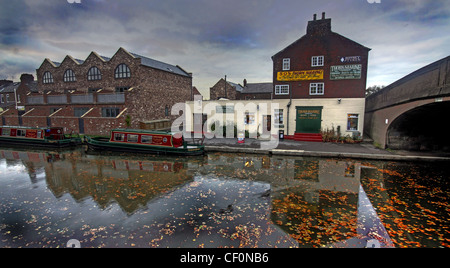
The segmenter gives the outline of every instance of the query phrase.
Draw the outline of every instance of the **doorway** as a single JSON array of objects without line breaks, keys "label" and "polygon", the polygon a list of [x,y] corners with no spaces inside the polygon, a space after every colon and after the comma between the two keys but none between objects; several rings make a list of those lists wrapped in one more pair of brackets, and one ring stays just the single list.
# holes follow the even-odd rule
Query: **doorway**
[{"label": "doorway", "polygon": [[321,127],[322,116],[322,112],[323,106],[296,106],[296,133],[320,133]]}]

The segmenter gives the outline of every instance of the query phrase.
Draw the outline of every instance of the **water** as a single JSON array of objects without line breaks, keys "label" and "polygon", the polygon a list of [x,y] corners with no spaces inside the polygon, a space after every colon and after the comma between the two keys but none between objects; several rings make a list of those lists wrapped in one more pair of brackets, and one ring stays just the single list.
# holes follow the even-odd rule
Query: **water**
[{"label": "water", "polygon": [[342,247],[450,247],[449,179],[450,169],[446,163],[410,163],[260,156],[216,153],[201,157],[184,158],[136,155],[104,155],[85,153],[83,149],[63,152],[29,151],[14,149],[0,149],[0,247],[66,247],[69,241],[76,241],[83,247]]}]

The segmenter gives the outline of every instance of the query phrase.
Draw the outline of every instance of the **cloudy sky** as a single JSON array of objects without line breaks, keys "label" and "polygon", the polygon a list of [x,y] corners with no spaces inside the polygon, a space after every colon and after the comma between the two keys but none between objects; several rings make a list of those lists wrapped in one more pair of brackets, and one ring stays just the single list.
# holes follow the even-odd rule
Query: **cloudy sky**
[{"label": "cloudy sky", "polygon": [[34,73],[45,58],[61,62],[67,54],[80,59],[85,59],[91,51],[110,57],[121,47],[135,53],[182,67],[186,70],[194,73],[194,85],[203,91],[214,85],[222,77],[227,74],[228,80],[240,83],[245,78],[250,82],[272,82],[272,56],[279,51],[305,34],[307,22],[312,19],[312,14],[326,12],[326,18],[332,18],[332,30],[372,49],[369,56],[368,85],[387,85],[421,67],[450,55],[450,1],[445,0],[219,0],[42,0],[0,0],[0,79],[19,79],[21,73]]}]

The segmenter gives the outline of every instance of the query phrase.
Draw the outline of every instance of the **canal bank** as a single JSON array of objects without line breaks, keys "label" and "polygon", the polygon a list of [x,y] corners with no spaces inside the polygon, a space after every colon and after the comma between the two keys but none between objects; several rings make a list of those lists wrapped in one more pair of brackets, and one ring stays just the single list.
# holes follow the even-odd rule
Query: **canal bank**
[{"label": "canal bank", "polygon": [[427,152],[390,151],[377,148],[372,144],[365,142],[356,144],[334,143],[308,142],[301,142],[289,140],[279,140],[277,145],[271,148],[264,148],[263,143],[268,143],[268,141],[263,141],[256,139],[245,139],[245,143],[238,143],[236,138],[227,139],[225,138],[216,138],[212,139],[204,139],[205,151],[211,152],[243,153],[277,155],[292,156],[317,157],[349,158],[396,161],[450,161],[450,154],[434,154]]}]

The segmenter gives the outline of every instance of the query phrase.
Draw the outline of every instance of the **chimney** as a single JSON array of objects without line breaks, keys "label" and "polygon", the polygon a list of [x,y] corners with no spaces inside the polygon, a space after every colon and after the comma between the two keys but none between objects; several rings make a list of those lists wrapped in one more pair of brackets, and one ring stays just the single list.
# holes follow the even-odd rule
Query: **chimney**
[{"label": "chimney", "polygon": [[318,20],[317,19],[317,15],[315,14],[314,13],[313,20],[308,22],[307,31],[307,35],[325,35],[329,33],[331,33],[331,19],[326,19],[326,14],[324,11],[322,14],[322,19]]},{"label": "chimney", "polygon": [[243,81],[243,87],[245,88],[247,85],[247,81],[245,78]]}]

